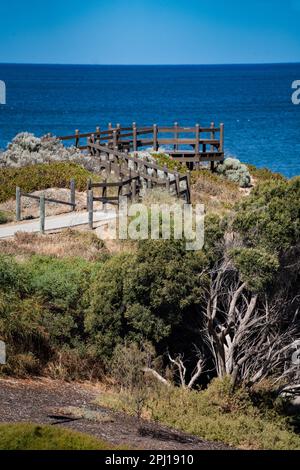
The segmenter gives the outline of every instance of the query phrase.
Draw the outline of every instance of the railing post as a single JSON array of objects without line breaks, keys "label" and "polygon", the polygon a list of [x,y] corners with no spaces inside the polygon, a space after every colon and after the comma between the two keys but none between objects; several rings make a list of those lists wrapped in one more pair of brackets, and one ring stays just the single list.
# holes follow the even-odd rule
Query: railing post
[{"label": "railing post", "polygon": [[156,153],[158,150],[158,128],[156,124],[154,124],[153,127],[153,149]]},{"label": "railing post", "polygon": [[21,189],[18,187],[16,187],[16,219],[17,221],[21,221]]},{"label": "railing post", "polygon": [[92,230],[93,228],[93,191],[91,188],[88,192],[88,224],[90,229]]},{"label": "railing post", "polygon": [[75,147],[78,148],[79,144],[79,131],[77,128],[75,131]]},{"label": "railing post", "polygon": [[196,137],[195,150],[195,155],[199,156],[200,150],[200,125],[198,124],[196,124],[195,129],[196,127],[195,139]]},{"label": "railing post", "polygon": [[178,198],[180,194],[180,186],[179,175],[180,174],[176,173],[176,191]]},{"label": "railing post", "polygon": [[89,203],[89,192],[92,188],[92,181],[90,177],[87,181],[87,204],[86,202],[87,209],[88,211]]},{"label": "railing post", "polygon": [[95,153],[95,148],[93,146],[95,143],[95,136],[93,133],[90,138],[91,147],[90,150],[91,155],[93,155],[94,157]]},{"label": "railing post", "polygon": [[[122,176],[119,176],[119,183],[121,183],[118,188],[118,198],[123,195],[123,180]],[[118,202],[119,204],[119,201]]]},{"label": "railing post", "polygon": [[73,212],[75,209],[75,181],[76,180],[72,179],[70,181],[70,201],[72,205],[73,203],[72,210]]},{"label": "railing post", "polygon": [[117,142],[116,144],[118,148],[119,149],[117,150],[122,149],[121,142],[121,125],[118,123],[116,126]]},{"label": "railing post", "polygon": [[40,198],[40,231],[43,235],[45,231],[45,195],[41,195]]},{"label": "railing post", "polygon": [[97,127],[96,128],[96,144],[102,145],[101,144],[101,130],[99,126]]},{"label": "railing post", "polygon": [[135,121],[132,125],[133,129],[133,151],[136,152],[137,150],[137,129]]},{"label": "railing post", "polygon": [[220,125],[220,152],[224,153],[224,125],[222,122]]},{"label": "railing post", "polygon": [[[215,123],[213,122],[211,122],[211,126],[212,132],[211,130],[210,136],[211,140],[215,140],[215,130],[214,132]],[[214,172],[215,170],[215,165],[213,161],[211,161],[211,171]],[[213,144],[210,146],[210,150],[213,154],[215,152],[215,148]]]},{"label": "railing post", "polygon": [[[213,140],[215,139],[215,133],[214,129],[215,127],[215,123],[213,122],[211,122],[211,126],[210,126],[212,130],[211,131],[210,137],[212,141]],[[212,151],[214,147],[214,146],[212,144],[211,149]]]},{"label": "railing post", "polygon": [[[105,178],[103,182],[104,184],[104,186],[102,188],[102,198],[105,199],[103,198],[107,199],[107,188],[106,183],[107,185],[107,179]],[[102,209],[103,209],[105,213],[106,211],[106,207],[107,209],[106,202],[107,201],[102,201]]]},{"label": "railing post", "polygon": [[191,200],[191,175],[190,171],[187,171],[187,203],[190,204]]},{"label": "railing post", "polygon": [[166,189],[169,193],[170,191],[170,179],[168,176],[166,179]]},{"label": "railing post", "polygon": [[115,130],[113,130],[113,149],[116,149],[117,147],[117,131]]},{"label": "railing post", "polygon": [[[174,124],[174,139],[177,140],[178,138],[178,124],[176,121]],[[174,144],[174,150],[177,151],[178,149],[178,144]]]}]

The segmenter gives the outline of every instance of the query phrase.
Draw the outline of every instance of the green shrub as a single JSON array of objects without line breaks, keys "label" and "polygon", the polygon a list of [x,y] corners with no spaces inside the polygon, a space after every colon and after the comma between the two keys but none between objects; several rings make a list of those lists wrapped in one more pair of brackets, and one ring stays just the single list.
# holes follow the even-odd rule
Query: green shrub
[{"label": "green shrub", "polygon": [[1,211],[0,212],[0,225],[3,224],[7,223],[8,222],[8,218],[6,214],[7,213],[5,213]]},{"label": "green shrub", "polygon": [[238,159],[232,158],[226,158],[224,163],[217,166],[217,173],[223,176],[229,180],[233,182],[238,183],[240,187],[245,188],[250,187],[251,181],[251,177],[248,169],[246,165],[242,164]]},{"label": "green shrub", "polygon": [[20,424],[0,424],[0,450],[110,450],[114,448],[112,445],[88,435],[70,430],[49,426],[26,423]]},{"label": "green shrub", "polygon": [[236,266],[239,270],[241,278],[243,281],[247,282],[249,288],[254,291],[264,291],[272,281],[280,266],[279,261],[277,256],[269,253],[265,249],[244,248],[239,249],[230,250],[230,253]]},{"label": "green shrub", "polygon": [[[130,254],[123,254],[112,258],[105,263],[95,278],[89,294],[90,302],[85,321],[86,330],[99,355],[109,359],[113,352],[114,348],[125,340],[139,342],[147,340],[159,347],[161,342],[170,342],[179,347],[180,343],[186,341],[190,348],[190,343],[185,336],[187,330],[185,330],[186,317],[198,316],[197,306],[201,301],[207,281],[206,275],[200,275],[206,262],[206,257],[201,253],[192,253],[186,251],[184,242],[168,241],[147,241],[139,243],[138,253],[134,257]],[[170,339],[177,333],[178,340]]]},{"label": "green shrub", "polygon": [[87,179],[92,177],[95,181],[95,175],[89,172],[77,164],[64,162],[59,162],[57,163],[49,163],[32,165],[20,168],[0,168],[0,179],[1,183],[0,188],[0,203],[6,201],[11,198],[15,197],[16,186],[19,186],[23,191],[28,192],[45,189],[53,187],[64,188],[68,188],[70,184],[70,179],[75,179],[77,190],[82,191],[86,190]]},{"label": "green shrub", "polygon": [[173,171],[177,171],[181,172],[186,173],[187,167],[186,169],[186,165],[182,164],[178,161],[174,160],[168,155],[161,153],[152,153],[152,156],[155,160],[157,165],[161,167],[165,167],[169,169],[167,170]]},{"label": "green shrub", "polygon": [[25,292],[29,287],[29,282],[28,275],[25,269],[10,256],[8,255],[4,255],[0,253],[0,291],[14,290],[21,293]]},{"label": "green shrub", "polygon": [[257,168],[256,166],[249,164],[247,164],[248,169],[250,172],[253,178],[254,178],[260,183],[272,180],[279,181],[286,181],[286,179],[282,174],[273,172],[267,168]]},{"label": "green shrub", "polygon": [[[236,448],[256,450],[293,450],[300,449],[300,438],[289,424],[287,419],[275,411],[269,416],[260,409],[253,405],[251,396],[246,389],[241,388],[233,392],[230,377],[213,380],[207,389],[203,391],[191,391],[173,387],[158,386],[152,392],[148,393],[142,414],[155,421],[190,434],[196,435],[201,439],[225,443]],[[107,394],[103,392],[96,402],[101,406],[109,406],[116,410],[125,408],[126,412],[133,413],[133,409],[128,409],[131,400],[122,399],[122,393]]]},{"label": "green shrub", "polygon": [[7,343],[8,353],[8,363],[0,369],[5,373],[23,376],[41,372],[46,365],[61,359],[63,350],[65,359],[64,370],[69,370],[72,376],[76,375],[74,369],[78,370],[78,357],[82,357],[88,367],[82,370],[82,376],[90,377],[94,359],[87,349],[84,327],[85,295],[93,275],[93,269],[99,270],[99,263],[89,263],[83,260],[58,259],[46,257],[34,257],[30,260],[22,264],[16,263],[12,257],[6,256],[0,256],[0,336]]},{"label": "green shrub", "polygon": [[299,243],[300,235],[300,176],[289,181],[284,181],[276,180],[261,184],[253,190],[250,196],[237,206],[232,228],[241,235],[246,246],[255,247],[259,245],[264,247],[272,253],[279,253],[292,247]]}]

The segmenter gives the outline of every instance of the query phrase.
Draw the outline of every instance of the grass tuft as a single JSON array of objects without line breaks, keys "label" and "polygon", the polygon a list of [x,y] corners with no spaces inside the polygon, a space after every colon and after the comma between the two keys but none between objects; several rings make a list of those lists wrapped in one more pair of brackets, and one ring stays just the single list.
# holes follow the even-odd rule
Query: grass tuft
[{"label": "grass tuft", "polygon": [[112,450],[113,448],[109,443],[84,434],[69,430],[58,428],[51,426],[46,426],[26,423],[20,424],[0,424],[0,450]]},{"label": "grass tuft", "polygon": [[96,179],[94,174],[91,173],[79,165],[73,163],[61,162],[55,163],[37,164],[19,168],[0,168],[0,179],[1,183],[0,188],[0,203],[4,202],[15,197],[16,186],[19,186],[24,192],[31,192],[55,187],[60,188],[68,188],[70,184],[70,179],[75,179],[76,183],[76,189],[83,192],[86,188],[88,178]]},{"label": "grass tuft", "polygon": [[[264,408],[255,406],[251,396],[247,390],[242,388],[233,393],[231,389],[231,379],[227,378],[222,380],[216,378],[205,391],[185,390],[175,387],[159,387],[154,391],[149,391],[148,397],[142,412],[142,416],[184,432],[195,435],[203,439],[210,441],[222,442],[236,448],[251,450],[300,450],[300,436],[295,433],[287,418],[274,408],[272,412]],[[130,402],[122,392],[107,392],[103,391],[97,401],[99,405],[133,414],[133,410],[128,409]]]}]

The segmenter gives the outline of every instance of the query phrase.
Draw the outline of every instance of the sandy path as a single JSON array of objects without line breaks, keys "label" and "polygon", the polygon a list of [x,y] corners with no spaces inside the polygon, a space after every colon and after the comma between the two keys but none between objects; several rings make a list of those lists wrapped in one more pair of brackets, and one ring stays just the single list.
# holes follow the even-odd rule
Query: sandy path
[{"label": "sandy path", "polygon": [[[126,445],[131,448],[157,450],[220,450],[229,449],[225,445],[204,441],[192,436],[177,432],[156,424],[140,421],[133,417],[120,413],[116,413],[104,408],[95,406],[93,401],[101,392],[98,387],[90,384],[77,384],[45,379],[26,380],[10,379],[0,379],[0,422],[32,422],[42,424],[51,424],[57,426],[63,426],[98,437],[117,445]],[[97,410],[104,418],[102,422],[84,418],[66,422],[62,410],[70,406],[82,408],[91,411]]]}]

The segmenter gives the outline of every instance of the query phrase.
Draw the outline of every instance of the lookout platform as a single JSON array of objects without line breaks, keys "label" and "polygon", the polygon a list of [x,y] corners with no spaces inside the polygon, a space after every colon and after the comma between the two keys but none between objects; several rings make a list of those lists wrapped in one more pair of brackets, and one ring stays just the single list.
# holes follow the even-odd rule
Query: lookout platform
[{"label": "lookout platform", "polygon": [[141,150],[145,150],[150,147],[156,152],[167,153],[172,159],[181,163],[185,163],[190,170],[198,167],[203,163],[211,162],[211,170],[214,170],[214,164],[224,160],[224,124],[220,124],[217,128],[213,122],[209,127],[201,127],[198,123],[193,127],[181,127],[176,123],[170,127],[161,127],[155,124],[150,127],[140,127],[134,122],[131,127],[122,127],[119,123],[115,127],[110,123],[106,129],[101,129],[97,127],[94,132],[85,133],[81,133],[77,130],[71,135],[57,137],[61,141],[73,141],[75,146],[80,149],[92,152],[94,145],[108,148],[113,151],[124,152],[137,152]]}]

